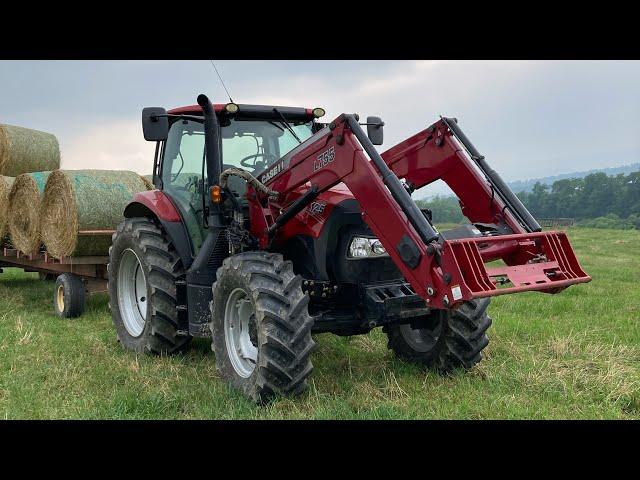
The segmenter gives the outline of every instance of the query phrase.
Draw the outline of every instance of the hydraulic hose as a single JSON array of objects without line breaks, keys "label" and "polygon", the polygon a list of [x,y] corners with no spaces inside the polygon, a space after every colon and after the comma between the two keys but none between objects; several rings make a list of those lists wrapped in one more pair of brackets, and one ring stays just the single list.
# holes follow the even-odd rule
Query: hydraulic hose
[{"label": "hydraulic hose", "polygon": [[262,183],[249,172],[240,168],[233,167],[227,169],[220,174],[219,181],[221,188],[227,188],[228,180],[230,176],[237,176],[248,182],[255,190],[272,197],[278,197],[280,193],[269,188]]}]

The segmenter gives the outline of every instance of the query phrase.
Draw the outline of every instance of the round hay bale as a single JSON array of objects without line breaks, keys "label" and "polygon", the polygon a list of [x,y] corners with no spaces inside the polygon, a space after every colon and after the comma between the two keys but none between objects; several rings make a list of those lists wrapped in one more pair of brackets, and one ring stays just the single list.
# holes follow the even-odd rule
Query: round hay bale
[{"label": "round hay bale", "polygon": [[122,220],[124,207],[131,200],[135,193],[148,190],[145,183],[137,173],[128,171],[98,170],[84,170],[72,171],[58,170],[51,173],[46,184],[42,205],[40,229],[42,233],[42,239],[49,253],[55,257],[103,255],[107,255],[111,240],[110,230],[114,230]]},{"label": "round hay bale", "polygon": [[40,231],[39,227],[41,200],[47,178],[51,172],[35,172],[18,175],[14,181],[8,196],[8,219],[7,224],[12,243],[15,248],[26,254],[36,253],[41,242]]},{"label": "round hay bale", "polygon": [[11,125],[0,124],[0,175],[15,177],[24,173],[55,170],[60,168],[60,152],[58,140],[55,136],[49,133]]},{"label": "round hay bale", "polygon": [[8,196],[11,188],[16,178],[12,177],[0,176],[0,238],[5,236],[6,230],[8,216]]},{"label": "round hay bale", "polygon": [[0,246],[4,245],[6,241],[8,215],[9,193],[15,179],[11,177],[0,176]]}]

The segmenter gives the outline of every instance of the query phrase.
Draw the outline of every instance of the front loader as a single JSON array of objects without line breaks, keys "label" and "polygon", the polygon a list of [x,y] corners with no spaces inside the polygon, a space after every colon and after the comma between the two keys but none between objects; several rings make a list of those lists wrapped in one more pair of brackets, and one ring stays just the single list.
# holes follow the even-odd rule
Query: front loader
[{"label": "front loader", "polygon": [[[156,142],[153,177],[156,190],[137,194],[126,208],[110,249],[109,284],[113,320],[122,346],[136,351],[167,355],[180,350],[194,337],[211,337],[218,371],[225,380],[261,404],[280,394],[302,393],[311,370],[312,333],[362,334],[381,326],[388,336],[388,345],[398,357],[444,372],[471,368],[481,360],[491,320],[486,311],[491,296],[527,291],[556,293],[573,284],[588,282],[591,278],[582,270],[564,232],[542,232],[537,222],[461,131],[455,118],[444,118],[380,155],[373,144],[382,144],[383,121],[371,116],[362,125],[356,114],[343,114],[327,124],[319,122],[324,110],[260,105],[213,104],[201,94],[196,105],[171,110],[155,107],[143,109],[144,139]],[[469,224],[440,233],[431,221],[431,212],[420,209],[411,197],[412,191],[441,179],[454,191]]]}]

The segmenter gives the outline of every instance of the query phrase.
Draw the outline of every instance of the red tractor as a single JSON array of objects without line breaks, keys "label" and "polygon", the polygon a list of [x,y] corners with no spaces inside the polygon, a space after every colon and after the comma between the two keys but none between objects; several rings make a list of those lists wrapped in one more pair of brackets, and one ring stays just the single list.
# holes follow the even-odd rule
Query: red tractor
[{"label": "red tractor", "polygon": [[[185,347],[193,337],[210,337],[220,376],[260,404],[278,395],[302,393],[311,370],[312,333],[363,334],[378,326],[388,335],[388,345],[398,357],[444,372],[472,367],[481,360],[491,319],[486,312],[491,296],[533,290],[554,294],[573,284],[591,281],[582,270],[564,232],[542,232],[537,222],[461,131],[455,118],[444,118],[380,155],[374,146],[382,144],[384,123],[377,116],[366,119],[367,134],[355,114],[343,114],[327,124],[319,122],[324,110],[229,103],[214,105],[202,94],[197,105],[174,109],[144,108],[142,115],[144,139],[156,142],[153,175],[155,190],[137,194],[124,211],[124,218],[113,237],[108,270],[112,317],[122,346],[135,351],[169,355]],[[433,224],[429,210],[421,210],[411,197],[413,191],[441,178],[456,194],[469,224],[440,233]]]}]

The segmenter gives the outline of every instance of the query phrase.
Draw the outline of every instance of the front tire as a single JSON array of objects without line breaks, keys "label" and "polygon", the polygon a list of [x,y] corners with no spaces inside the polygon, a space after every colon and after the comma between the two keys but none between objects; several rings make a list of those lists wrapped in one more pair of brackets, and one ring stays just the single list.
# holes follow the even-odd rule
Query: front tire
[{"label": "front tire", "polygon": [[124,348],[141,353],[150,353],[159,355],[175,353],[189,343],[191,337],[178,331],[180,325],[177,307],[178,303],[176,281],[184,277],[184,270],[180,258],[164,232],[156,222],[148,218],[127,218],[119,225],[112,238],[112,245],[109,250],[108,285],[110,300],[109,305],[118,339]]},{"label": "front tire", "polygon": [[459,368],[468,370],[481,361],[483,357],[482,351],[489,343],[486,333],[492,322],[486,311],[491,299],[486,298],[466,302],[456,310],[449,311],[441,310],[433,312],[429,319],[427,327],[413,330],[409,324],[384,327],[388,337],[388,348],[392,350],[398,358],[430,368],[435,369],[441,373],[448,373]]},{"label": "front tire", "polygon": [[246,252],[226,258],[217,272],[217,279],[213,286],[213,299],[211,303],[212,348],[215,354],[216,366],[222,378],[259,404],[265,404],[278,395],[298,395],[308,387],[306,380],[313,368],[309,357],[314,345],[311,335],[313,321],[308,312],[309,297],[301,290],[301,277],[294,274],[291,262],[283,260],[280,254],[261,252]]}]

